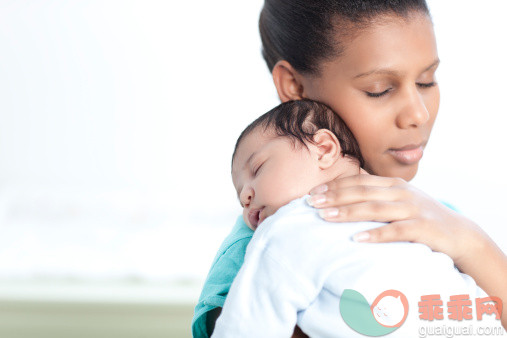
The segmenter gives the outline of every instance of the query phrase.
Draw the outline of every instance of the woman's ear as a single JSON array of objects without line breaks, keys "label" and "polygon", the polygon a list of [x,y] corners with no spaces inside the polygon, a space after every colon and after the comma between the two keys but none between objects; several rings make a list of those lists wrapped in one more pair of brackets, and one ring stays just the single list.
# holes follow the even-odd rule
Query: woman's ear
[{"label": "woman's ear", "polygon": [[339,142],[335,134],[330,131],[326,129],[319,129],[315,134],[313,139],[315,148],[316,153],[319,164],[319,169],[327,169],[336,163],[335,162],[341,158],[341,147]]},{"label": "woman's ear", "polygon": [[303,87],[299,80],[299,75],[295,69],[285,60],[281,60],[276,63],[273,69],[272,74],[273,80],[279,97],[282,102],[286,102],[292,100],[298,100],[302,99],[303,91]]}]

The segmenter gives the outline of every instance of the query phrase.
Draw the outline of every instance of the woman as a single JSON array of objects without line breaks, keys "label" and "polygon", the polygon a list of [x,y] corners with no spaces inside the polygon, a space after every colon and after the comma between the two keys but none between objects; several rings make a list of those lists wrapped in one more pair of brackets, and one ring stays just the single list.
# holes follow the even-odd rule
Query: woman
[{"label": "woman", "polygon": [[[473,277],[479,286],[490,294],[507,300],[507,257],[477,225],[406,183],[415,176],[438,111],[439,103],[439,91],[435,76],[439,61],[432,24],[425,1],[413,0],[383,1],[316,1],[298,0],[288,1],[266,0],[260,18],[260,29],[264,55],[281,101],[295,100],[305,98],[321,101],[337,112],[350,128],[358,142],[366,164],[365,167],[373,176],[358,176],[335,180],[311,190],[313,203],[324,219],[332,221],[370,221],[389,222],[386,226],[355,235],[357,240],[370,242],[411,241],[425,244],[434,250],[448,254],[461,271]],[[193,336],[205,336],[210,333],[234,277],[243,262],[243,255],[252,234],[239,219],[237,224],[222,246],[212,266],[195,312],[193,323]],[[507,328],[507,315],[504,310],[502,325]],[[496,278],[489,278],[490,271],[495,271]]]}]

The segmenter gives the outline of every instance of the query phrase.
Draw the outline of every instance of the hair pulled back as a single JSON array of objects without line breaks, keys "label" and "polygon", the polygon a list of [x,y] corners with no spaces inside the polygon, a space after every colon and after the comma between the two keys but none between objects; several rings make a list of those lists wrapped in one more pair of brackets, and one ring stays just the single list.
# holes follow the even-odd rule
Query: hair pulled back
[{"label": "hair pulled back", "polygon": [[318,66],[320,62],[340,55],[343,51],[343,42],[339,40],[352,35],[359,29],[368,28],[374,18],[384,15],[395,15],[405,18],[414,12],[420,12],[429,16],[429,11],[425,0],[265,0],[259,21],[259,27],[262,43],[262,54],[270,71],[279,60],[286,60],[300,73],[319,74]]}]

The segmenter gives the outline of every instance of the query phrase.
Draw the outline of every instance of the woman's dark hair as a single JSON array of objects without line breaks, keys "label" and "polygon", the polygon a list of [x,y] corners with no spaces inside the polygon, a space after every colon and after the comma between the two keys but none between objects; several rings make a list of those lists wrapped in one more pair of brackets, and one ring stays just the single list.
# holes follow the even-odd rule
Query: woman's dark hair
[{"label": "woman's dark hair", "polygon": [[394,15],[405,18],[416,11],[430,16],[428,8],[425,0],[266,0],[260,15],[259,26],[262,43],[262,53],[270,72],[278,61],[286,59],[298,72],[316,75],[319,73],[319,67],[320,62],[339,56],[344,50],[343,40],[352,36],[360,30],[369,27],[375,18],[384,15]]},{"label": "woman's dark hair", "polygon": [[289,101],[281,104],[261,116],[246,127],[239,137],[236,143],[232,159],[234,160],[238,147],[242,140],[254,130],[258,127],[263,127],[264,131],[273,130],[276,135],[282,137],[289,137],[296,144],[300,144],[307,147],[306,142],[314,143],[313,137],[319,129],[327,129],[334,133],[340,143],[342,155],[357,159],[362,168],[365,164],[361,154],[359,146],[352,133],[341,118],[326,105],[312,100],[305,99],[303,100]]}]

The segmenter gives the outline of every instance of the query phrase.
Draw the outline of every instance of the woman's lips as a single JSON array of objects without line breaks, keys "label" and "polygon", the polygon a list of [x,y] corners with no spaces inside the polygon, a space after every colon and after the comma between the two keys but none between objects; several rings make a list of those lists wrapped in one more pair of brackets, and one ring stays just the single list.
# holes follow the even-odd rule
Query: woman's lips
[{"label": "woman's lips", "polygon": [[423,155],[423,144],[417,145],[408,145],[404,147],[400,148],[393,149],[389,149],[388,152],[390,154],[400,163],[410,165],[419,162]]}]

